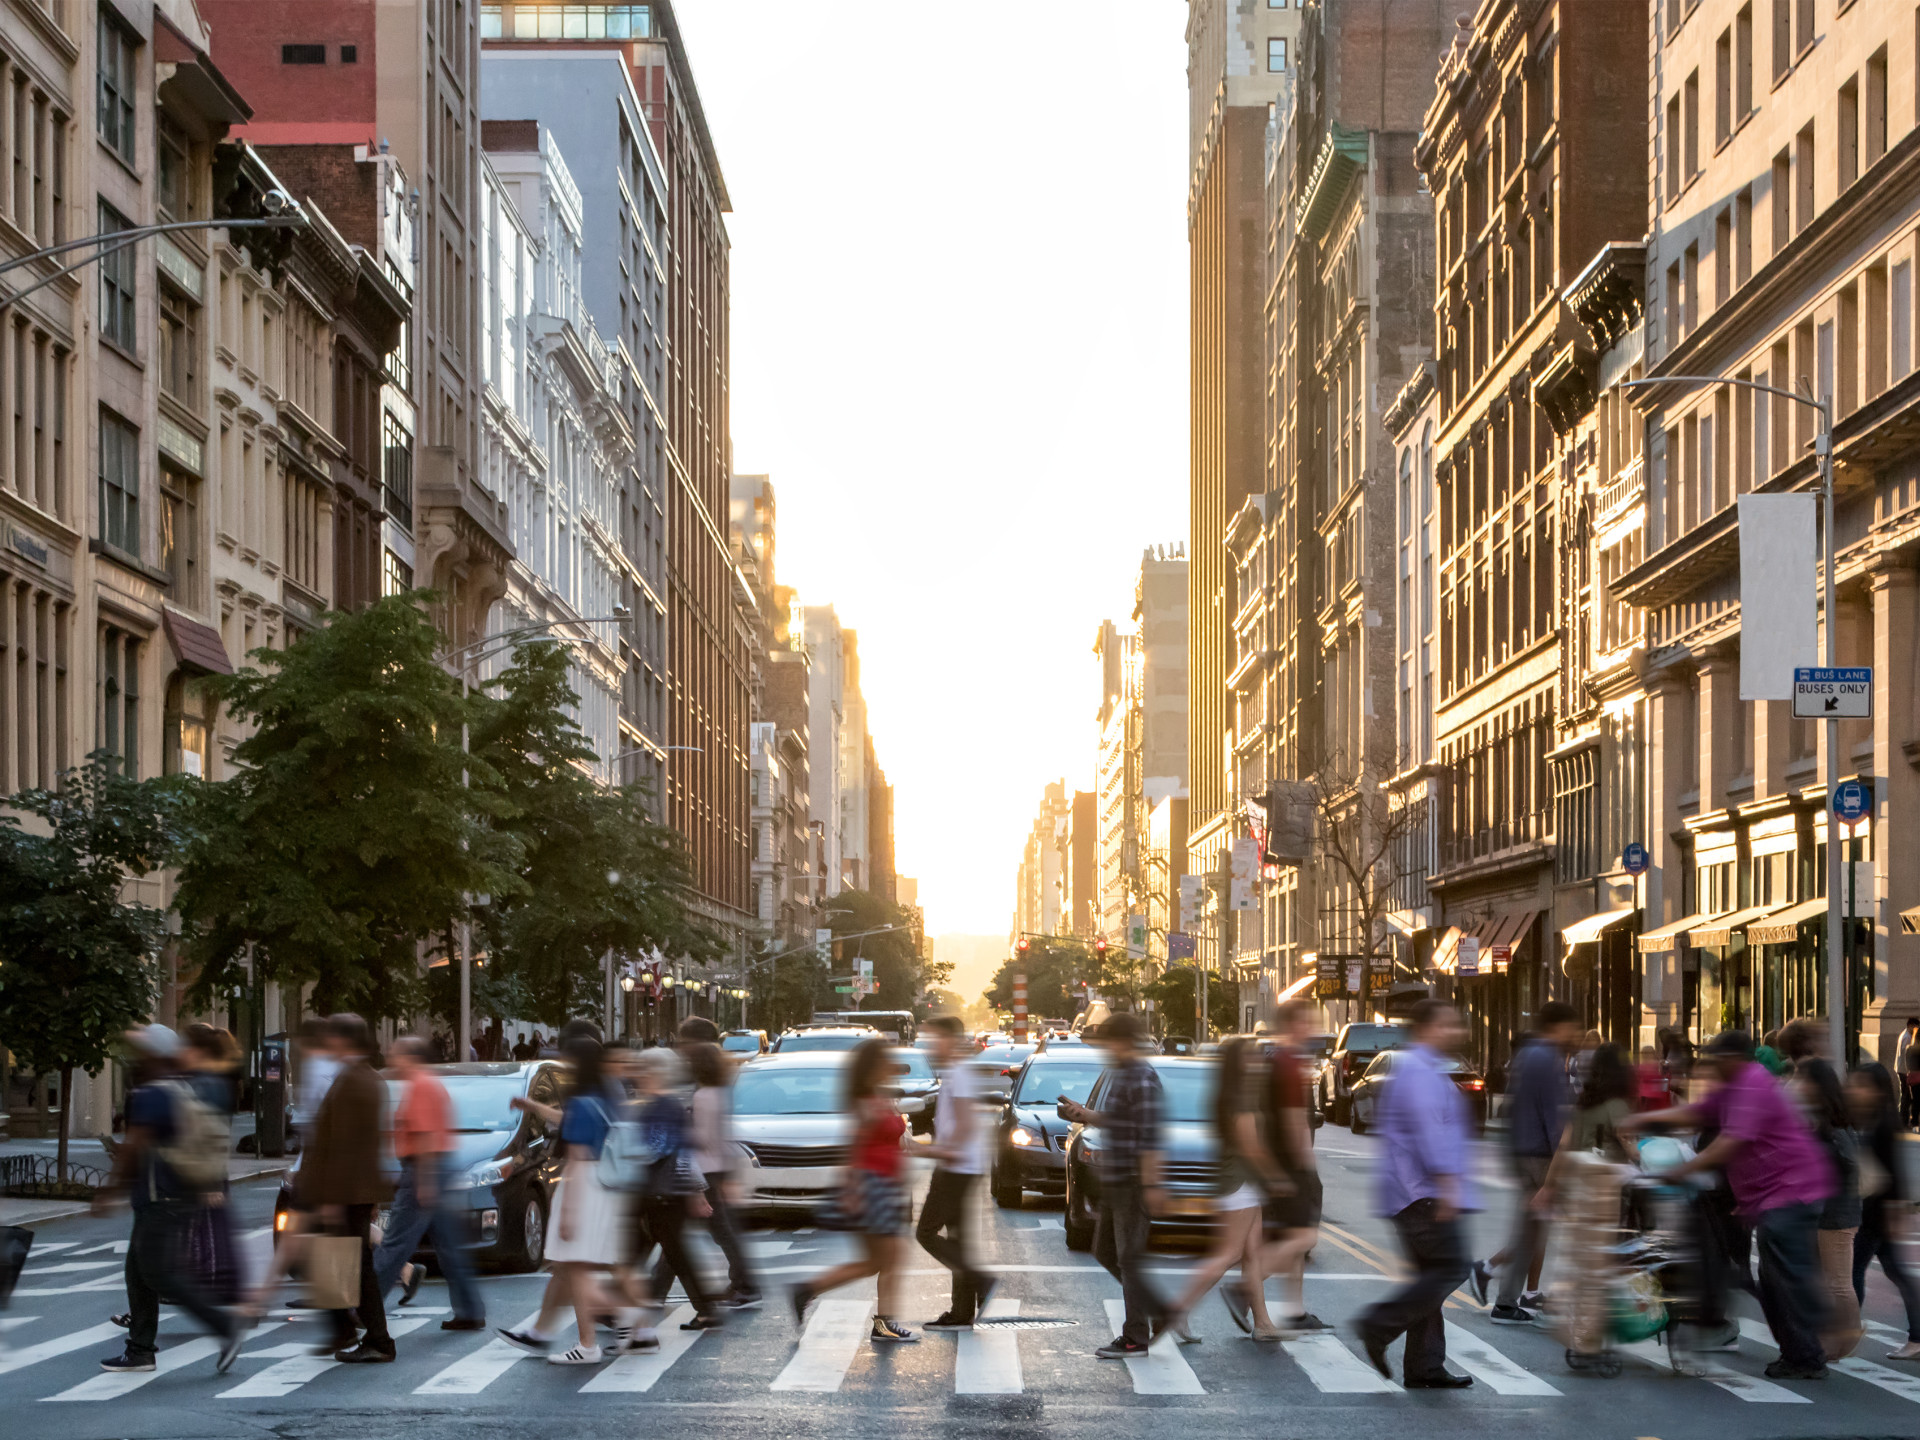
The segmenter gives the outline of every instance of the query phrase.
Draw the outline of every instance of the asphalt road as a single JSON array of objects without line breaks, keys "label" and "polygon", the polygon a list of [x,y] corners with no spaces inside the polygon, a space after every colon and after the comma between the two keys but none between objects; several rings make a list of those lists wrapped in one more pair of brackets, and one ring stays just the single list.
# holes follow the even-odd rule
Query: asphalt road
[{"label": "asphalt road", "polygon": [[[826,1298],[802,1337],[778,1295],[784,1286],[845,1253],[841,1236],[788,1228],[759,1230],[754,1240],[771,1304],[697,1337],[664,1328],[665,1352],[586,1369],[550,1366],[481,1335],[441,1333],[446,1290],[430,1281],[414,1306],[392,1312],[400,1358],[395,1365],[344,1369],[302,1354],[320,1327],[305,1311],[275,1311],[225,1378],[213,1374],[212,1347],[184,1317],[163,1312],[163,1369],[152,1375],[104,1376],[96,1362],[120,1347],[106,1317],[125,1302],[119,1278],[126,1216],[46,1223],[11,1309],[0,1320],[0,1433],[40,1440],[106,1440],[110,1437],[455,1437],[539,1434],[627,1439],[648,1424],[726,1440],[862,1436],[1165,1437],[1245,1436],[1253,1427],[1290,1437],[1371,1435],[1482,1436],[1495,1426],[1511,1434],[1581,1437],[1910,1437],[1920,1432],[1920,1366],[1884,1362],[1898,1316],[1891,1291],[1877,1278],[1867,1306],[1872,1327],[1846,1372],[1821,1383],[1770,1384],[1759,1377],[1772,1352],[1756,1319],[1740,1354],[1717,1356],[1724,1373],[1710,1379],[1673,1375],[1655,1350],[1611,1380],[1570,1374],[1558,1339],[1544,1331],[1493,1326],[1462,1296],[1450,1307],[1452,1363],[1477,1377],[1464,1393],[1406,1392],[1373,1377],[1344,1325],[1387,1286],[1396,1267],[1389,1231],[1369,1215],[1365,1195],[1376,1142],[1330,1127],[1319,1134],[1329,1222],[1307,1281],[1310,1308],[1343,1328],[1337,1336],[1271,1350],[1244,1341],[1215,1301],[1197,1311],[1198,1347],[1160,1347],[1147,1362],[1099,1361],[1089,1352],[1108,1337],[1119,1289],[1089,1258],[1066,1251],[1057,1203],[999,1212],[981,1196],[982,1254],[1002,1275],[1006,1324],[972,1336],[926,1335],[922,1344],[877,1352],[863,1342],[872,1284]],[[500,1276],[483,1281],[492,1321],[517,1324],[536,1308],[541,1278]],[[905,1319],[915,1325],[944,1308],[944,1274],[915,1249]],[[1475,1221],[1479,1250],[1496,1249],[1508,1194],[1496,1155],[1482,1155],[1489,1212]],[[238,1218],[255,1248],[266,1246],[273,1185],[266,1181],[235,1190]],[[1194,1247],[1167,1245],[1162,1280],[1174,1286]]]}]

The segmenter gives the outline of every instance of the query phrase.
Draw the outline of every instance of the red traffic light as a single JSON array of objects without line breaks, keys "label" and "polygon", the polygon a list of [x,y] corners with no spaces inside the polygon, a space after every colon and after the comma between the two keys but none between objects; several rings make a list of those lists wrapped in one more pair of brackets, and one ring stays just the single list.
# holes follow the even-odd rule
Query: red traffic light
[{"label": "red traffic light", "polygon": [[1017,939],[1015,947],[1017,953],[1024,954],[1028,952],[1030,948],[1030,942],[1027,938],[1024,937]]},{"label": "red traffic light", "polygon": [[1094,946],[1094,951],[1097,956],[1104,957],[1108,949],[1108,943],[1105,937],[1097,937]]}]

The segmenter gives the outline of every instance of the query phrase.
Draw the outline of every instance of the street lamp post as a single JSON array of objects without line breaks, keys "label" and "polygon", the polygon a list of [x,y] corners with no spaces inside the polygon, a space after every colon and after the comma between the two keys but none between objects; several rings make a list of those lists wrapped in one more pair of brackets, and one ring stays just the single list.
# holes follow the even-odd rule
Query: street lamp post
[{"label": "street lamp post", "polygon": [[[1836,558],[1831,397],[1815,397],[1757,382],[1713,376],[1678,375],[1653,377],[1622,382],[1621,389],[1671,385],[1730,385],[1770,394],[1810,407],[1816,412],[1818,428],[1813,445],[1819,468],[1822,504],[1821,521],[1823,588],[1823,647],[1826,666],[1837,666]],[[1839,718],[1834,716],[1826,718],[1826,860],[1828,973],[1826,985],[1831,1056],[1835,1065],[1844,1068],[1847,1058],[1847,985],[1840,878],[1841,872],[1841,827],[1833,805],[1839,782]]]}]

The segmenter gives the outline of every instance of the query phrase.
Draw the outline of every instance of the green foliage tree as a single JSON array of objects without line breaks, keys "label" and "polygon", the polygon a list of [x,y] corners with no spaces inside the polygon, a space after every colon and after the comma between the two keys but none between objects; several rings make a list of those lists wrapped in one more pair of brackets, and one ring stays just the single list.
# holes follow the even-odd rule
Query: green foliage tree
[{"label": "green foliage tree", "polygon": [[[872,960],[876,991],[853,1007],[847,997],[828,994],[820,1008],[908,1011],[923,1019],[926,1009],[921,999],[930,987],[944,983],[951,977],[952,965],[927,956],[916,913],[868,890],[843,890],[828,903],[825,918],[835,936],[856,937],[842,940],[832,974],[850,974],[854,959]],[[869,934],[886,926],[894,927],[889,931]]]},{"label": "green foliage tree", "polygon": [[[1183,1035],[1197,1039],[1195,971],[1190,965],[1167,968],[1160,976],[1143,987],[1143,996],[1154,1003],[1162,1035]],[[1207,972],[1208,1035],[1216,1038],[1235,1029],[1237,991],[1212,972]]]},{"label": "green foliage tree", "polygon": [[605,956],[632,957],[654,948],[704,961],[720,953],[715,936],[691,918],[686,902],[693,873],[677,833],[653,820],[646,793],[638,787],[607,789],[587,770],[596,754],[572,717],[578,699],[569,682],[566,650],[557,643],[538,641],[517,647],[511,664],[476,702],[470,740],[499,801],[496,824],[520,859],[519,884],[481,911],[475,940],[487,951],[486,989],[501,1018],[511,1014],[556,1026],[576,1014],[600,1013]]},{"label": "green foliage tree", "polygon": [[473,894],[506,901],[521,890],[519,843],[490,823],[505,811],[499,783],[485,761],[461,752],[461,725],[472,709],[458,682],[435,659],[441,641],[417,593],[386,598],[358,612],[331,612],[320,627],[281,651],[255,650],[255,664],[217,682],[217,693],[235,718],[255,728],[236,750],[239,772],[226,782],[195,786],[191,833],[183,853],[177,897],[186,954],[197,970],[191,993],[200,1002],[241,978],[250,952],[256,981],[311,987],[319,1010],[353,1009],[375,1020],[414,1013],[423,998],[419,957],[423,946],[444,941]]},{"label": "green foliage tree", "polygon": [[1010,958],[996,971],[984,998],[995,1011],[1010,1011],[1013,1004],[1013,982],[1015,973],[1026,972],[1028,1016],[1036,1020],[1047,1018],[1071,1018],[1079,1008],[1076,986],[1096,976],[1097,968],[1090,945],[1074,937],[1030,936],[1027,954]]},{"label": "green foliage tree", "polygon": [[817,1008],[825,1008],[823,1000],[845,998],[832,996],[828,986],[829,966],[810,945],[797,950],[768,945],[749,961],[746,987],[751,992],[748,1004],[749,1025],[775,1035],[793,1025],[806,1022]]},{"label": "green foliage tree", "polygon": [[132,780],[120,772],[117,761],[102,750],[63,776],[58,790],[29,790],[8,798],[8,806],[41,822],[44,828],[25,829],[13,815],[0,816],[0,1034],[23,1064],[38,1074],[59,1073],[61,1098],[57,1158],[59,1176],[67,1174],[73,1072],[99,1073],[121,1033],[150,1016],[157,993],[157,958],[164,938],[164,912],[126,897],[130,882],[165,863],[176,836],[181,792],[177,782]]}]

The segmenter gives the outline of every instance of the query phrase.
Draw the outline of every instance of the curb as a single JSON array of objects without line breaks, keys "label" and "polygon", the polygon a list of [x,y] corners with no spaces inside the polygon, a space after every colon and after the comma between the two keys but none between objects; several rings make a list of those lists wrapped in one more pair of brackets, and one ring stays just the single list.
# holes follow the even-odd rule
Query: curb
[{"label": "curb", "polygon": [[[7,1210],[9,1204],[29,1206],[35,1202],[23,1200],[0,1201],[0,1225],[30,1226],[67,1218],[82,1217],[92,1214],[89,1202],[51,1202],[37,1209],[26,1209],[17,1213]],[[229,1175],[229,1184],[239,1184],[282,1176],[287,1173],[288,1165],[278,1164]]]}]

